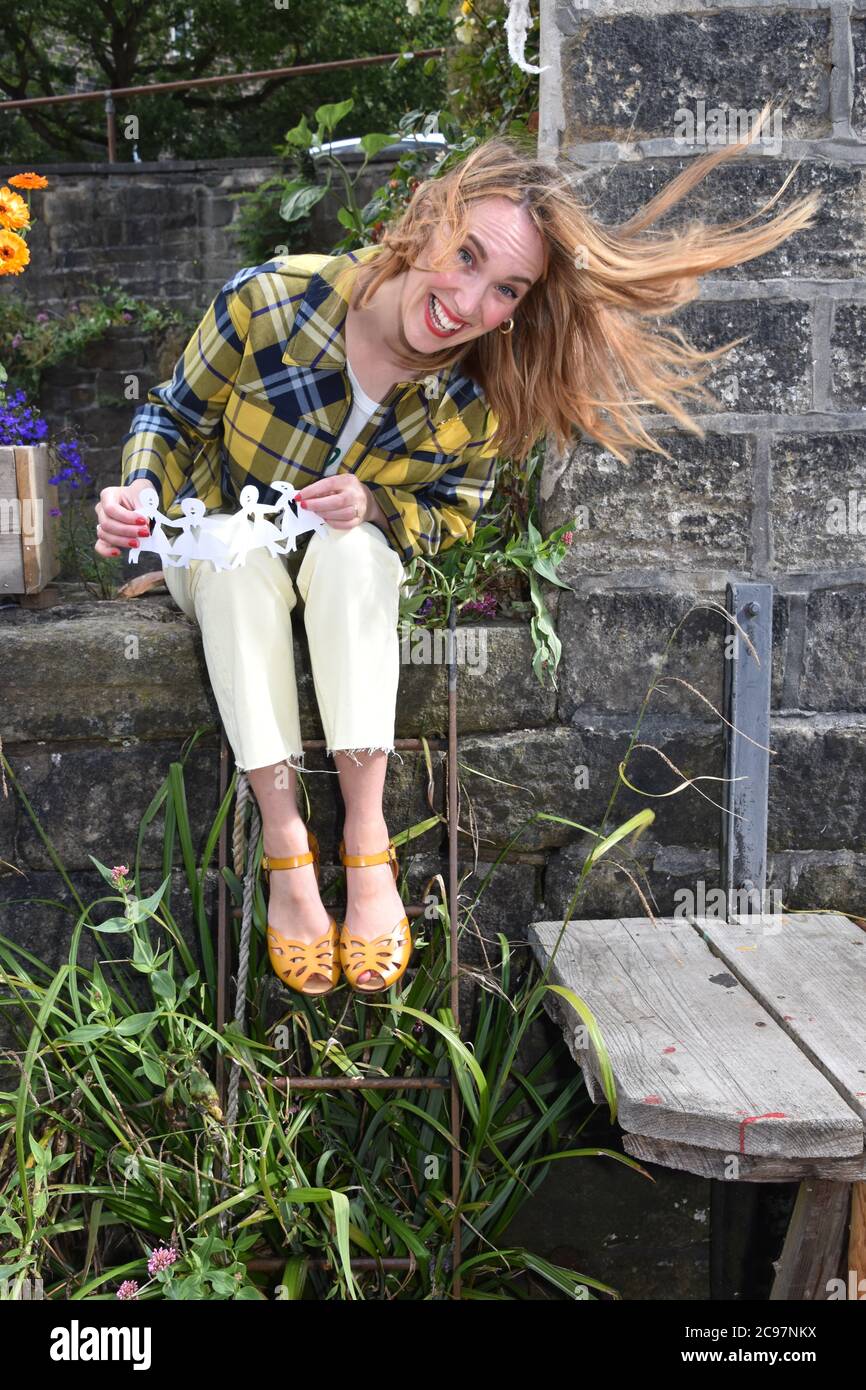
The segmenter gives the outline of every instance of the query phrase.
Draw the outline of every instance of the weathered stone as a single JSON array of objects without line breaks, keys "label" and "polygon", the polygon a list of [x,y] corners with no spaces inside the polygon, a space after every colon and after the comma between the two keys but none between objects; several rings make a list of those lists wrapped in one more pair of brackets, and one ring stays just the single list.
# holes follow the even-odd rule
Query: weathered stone
[{"label": "weathered stone", "polygon": [[[714,169],[653,225],[660,232],[677,229],[692,219],[719,226],[751,215],[776,194],[786,178],[793,175],[781,202],[784,207],[808,192],[817,192],[822,199],[812,224],[760,256],[728,267],[718,273],[720,280],[761,281],[786,277],[862,277],[866,239],[866,201],[863,196],[864,172],[862,166],[805,158],[796,169],[792,161],[783,158],[751,159],[746,154]],[[592,202],[593,216],[606,225],[616,226],[632,216],[636,208],[644,206],[686,168],[693,166],[693,156],[625,161],[591,170],[580,183],[580,194]]]},{"label": "weathered stone", "polygon": [[[786,90],[783,133],[786,138],[810,138],[829,132],[823,92],[832,60],[830,14],[777,9],[741,10],[728,6],[718,13],[663,13],[581,17],[574,39],[565,43],[562,59],[566,136],[573,130],[585,141],[676,137],[682,107],[699,114],[692,93],[724,92],[724,102],[706,101],[707,119],[716,104],[734,115],[761,108],[755,92],[755,60],[760,54],[762,91]],[[724,127],[730,139],[730,117]]]},{"label": "weathered stone", "polygon": [[[481,844],[488,850],[509,846],[520,851],[556,847],[581,837],[580,825],[599,832],[612,793],[618,782],[617,767],[627,753],[631,734],[619,718],[597,716],[580,728],[558,728],[481,737],[473,735],[461,740],[462,779]],[[649,796],[621,787],[605,830],[609,833],[638,811],[650,807],[656,812],[655,832],[664,843],[709,844],[717,834],[719,812],[694,789],[657,799],[687,778],[722,775],[719,731],[694,723],[672,731],[669,717],[662,728],[656,720],[645,720],[640,742],[651,746],[634,749],[626,771],[629,780]],[[555,818],[532,820],[538,814]],[[578,823],[566,825],[559,818]]]},{"label": "weathered stone", "polygon": [[771,747],[774,751],[769,768],[768,843],[771,849],[813,849],[861,846],[866,836],[866,802],[863,791],[866,762],[866,720],[851,715],[851,722],[828,728],[825,722],[793,717],[771,719]]},{"label": "weathered stone", "polygon": [[542,522],[545,532],[576,522],[573,541],[558,571],[562,578],[573,583],[582,575],[659,569],[667,573],[715,566],[744,569],[749,563],[752,549],[750,540],[751,472],[754,445],[749,436],[724,437],[710,434],[705,441],[659,433],[658,441],[675,456],[673,462],[647,450],[637,452],[628,466],[595,445],[582,444],[563,461],[548,453],[541,482]]},{"label": "weathered stone", "polygon": [[803,571],[844,570],[866,566],[866,432],[842,432],[779,436],[772,444],[772,480],[770,510],[774,572],[778,573]]},{"label": "weathered stone", "polygon": [[853,583],[843,588],[816,589],[809,595],[806,606],[806,637],[799,703],[802,709],[823,710],[863,710],[866,706],[866,686],[863,679],[866,666],[866,586]]},{"label": "weathered stone", "polygon": [[[220,717],[211,686],[198,625],[177,608],[169,594],[152,594],[143,599],[75,602],[45,609],[8,608],[0,611],[0,631],[3,635],[4,677],[0,690],[0,717],[6,738],[12,741],[105,736],[153,738],[216,723]],[[540,684],[531,669],[532,643],[524,624],[458,625],[455,647],[458,663],[458,703],[461,732],[542,725],[554,718],[555,690]],[[447,637],[431,635],[403,643],[397,710],[397,738],[447,732]],[[303,621],[304,605],[300,601],[294,615],[295,665],[303,738],[323,738]],[[288,571],[296,577],[303,555],[294,555]],[[59,671],[63,671],[64,699],[57,700]]]},{"label": "weathered stone", "polygon": [[[574,720],[583,712],[638,713],[654,680],[658,682],[650,707],[659,715],[667,711],[710,718],[712,712],[695,690],[722,713],[726,621],[722,613],[703,606],[711,602],[725,608],[725,592],[660,592],[650,586],[625,590],[585,590],[561,595],[558,628],[562,644],[561,679],[558,712],[562,720]],[[778,704],[782,700],[787,613],[785,596],[775,595],[773,622],[773,703]],[[681,622],[678,636],[670,640]]]},{"label": "weathered stone", "polygon": [[837,303],[834,307],[832,333],[830,349],[832,399],[836,409],[847,411],[863,410],[866,405],[866,370],[864,366],[864,350],[866,346],[866,305],[859,303]]}]

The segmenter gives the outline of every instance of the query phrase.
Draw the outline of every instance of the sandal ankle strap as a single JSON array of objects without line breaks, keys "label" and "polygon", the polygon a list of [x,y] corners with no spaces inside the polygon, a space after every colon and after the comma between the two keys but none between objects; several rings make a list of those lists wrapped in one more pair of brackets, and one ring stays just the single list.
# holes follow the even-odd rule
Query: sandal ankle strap
[{"label": "sandal ankle strap", "polygon": [[347,854],[345,850],[345,840],[341,839],[339,849],[340,859],[344,866],[355,867],[370,866],[390,862],[393,868],[396,877],[398,870],[396,851],[393,840],[389,842],[388,848],[380,852],[364,854]]},{"label": "sandal ankle strap", "polygon": [[275,857],[263,854],[261,861],[262,870],[267,875],[270,871],[301,867],[311,863],[318,864],[319,854],[319,848],[317,838],[313,832],[308,830],[308,841],[311,847],[308,852],[291,856]]}]

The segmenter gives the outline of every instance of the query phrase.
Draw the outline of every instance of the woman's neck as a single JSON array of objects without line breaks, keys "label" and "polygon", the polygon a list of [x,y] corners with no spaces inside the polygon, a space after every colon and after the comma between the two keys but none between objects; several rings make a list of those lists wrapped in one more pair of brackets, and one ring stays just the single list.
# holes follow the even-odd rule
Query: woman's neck
[{"label": "woman's neck", "polygon": [[[395,320],[399,325],[399,301],[390,296],[373,306],[358,311],[349,304],[344,325],[344,337],[347,357],[351,362],[352,368],[364,391],[374,400],[381,400],[397,383],[418,380],[424,375],[423,371],[412,372],[393,359],[387,344],[400,336],[394,329]],[[378,302],[384,290],[397,281],[390,281],[375,295]],[[389,312],[388,303],[394,304],[394,317]]]}]

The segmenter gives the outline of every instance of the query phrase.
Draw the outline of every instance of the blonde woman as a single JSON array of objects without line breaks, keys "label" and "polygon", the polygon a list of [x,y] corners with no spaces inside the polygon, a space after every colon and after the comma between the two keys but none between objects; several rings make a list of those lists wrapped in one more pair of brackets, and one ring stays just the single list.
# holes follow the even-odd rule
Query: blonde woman
[{"label": "blonde woman", "polygon": [[760,256],[811,222],[819,199],[811,194],[761,227],[751,218],[719,228],[699,224],[651,236],[645,230],[717,165],[752,143],[770,111],[765,106],[752,136],[695,161],[628,223],[609,229],[590,218],[569,178],[504,136],[487,140],[455,167],[418,185],[402,218],[388,226],[380,242],[340,256],[286,256],[240,271],[213,300],[168,382],[151,390],[123,441],[122,486],[103,489],[97,506],[97,553],[117,554],[149,529],[136,507],[142,488],[156,487],[164,514],[178,517],[183,499],[199,496],[230,540],[243,487],[255,482],[263,503],[277,505],[281,481],[299,489],[297,503],[327,524],[310,535],[298,577],[319,713],[346,807],[341,859],[347,869],[347,915],[340,932],[318,893],[319,848],[297,810],[295,768],[303,764],[290,615],[298,599],[282,559],[255,548],[243,566],[219,573],[206,561],[166,570],[165,580],[178,605],[200,625],[208,672],[238,767],[247,771],[261,811],[269,898],[268,942],[272,967],[288,986],[307,994],[327,993],[344,973],[355,990],[380,991],[401,978],[413,944],[396,883],[396,857],[381,807],[387,760],[393,746],[399,666],[398,604],[405,563],[470,538],[493,488],[498,457],[521,463],[544,434],[565,451],[578,429],[626,462],[637,448],[672,456],[646,433],[639,410],[648,404],[703,436],[680,402],[690,396],[715,400],[702,384],[712,362],[736,344],[703,353],[655,321],[697,296],[699,276]]}]

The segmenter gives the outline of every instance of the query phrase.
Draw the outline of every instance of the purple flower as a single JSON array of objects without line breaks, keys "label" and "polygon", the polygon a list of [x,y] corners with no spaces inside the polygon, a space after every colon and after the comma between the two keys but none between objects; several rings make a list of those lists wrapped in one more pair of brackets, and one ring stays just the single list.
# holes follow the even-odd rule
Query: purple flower
[{"label": "purple flower", "polygon": [[491,617],[495,616],[497,606],[497,602],[494,596],[490,594],[486,594],[479,600],[469,600],[461,605],[461,612],[474,612],[484,617]]},{"label": "purple flower", "polygon": [[121,315],[124,322],[129,323],[133,321],[134,316],[129,310],[124,310]]},{"label": "purple flower", "polygon": [[49,508],[49,515],[54,516],[58,516],[62,515],[61,508]]},{"label": "purple flower", "polygon": [[31,445],[41,443],[48,435],[48,424],[37,415],[34,407],[27,403],[25,393],[21,390],[10,394],[5,401],[0,400],[0,445]]},{"label": "purple flower", "polygon": [[18,331],[13,337],[11,341],[11,347],[14,351],[18,349],[23,341],[23,335]]},{"label": "purple flower", "polygon": [[154,1275],[171,1266],[179,1257],[179,1251],[172,1246],[167,1247],[160,1247],[151,1252],[148,1262],[148,1273]]},{"label": "purple flower", "polygon": [[421,605],[417,611],[417,616],[425,616],[433,609],[433,598],[428,596]]},{"label": "purple flower", "polygon": [[49,316],[46,312],[41,312],[36,315],[36,322],[46,322],[49,320]]},{"label": "purple flower", "polygon": [[122,1299],[137,1299],[139,1288],[138,1282],[133,1279],[131,1280],[125,1280],[119,1287],[117,1291],[117,1298]]}]

